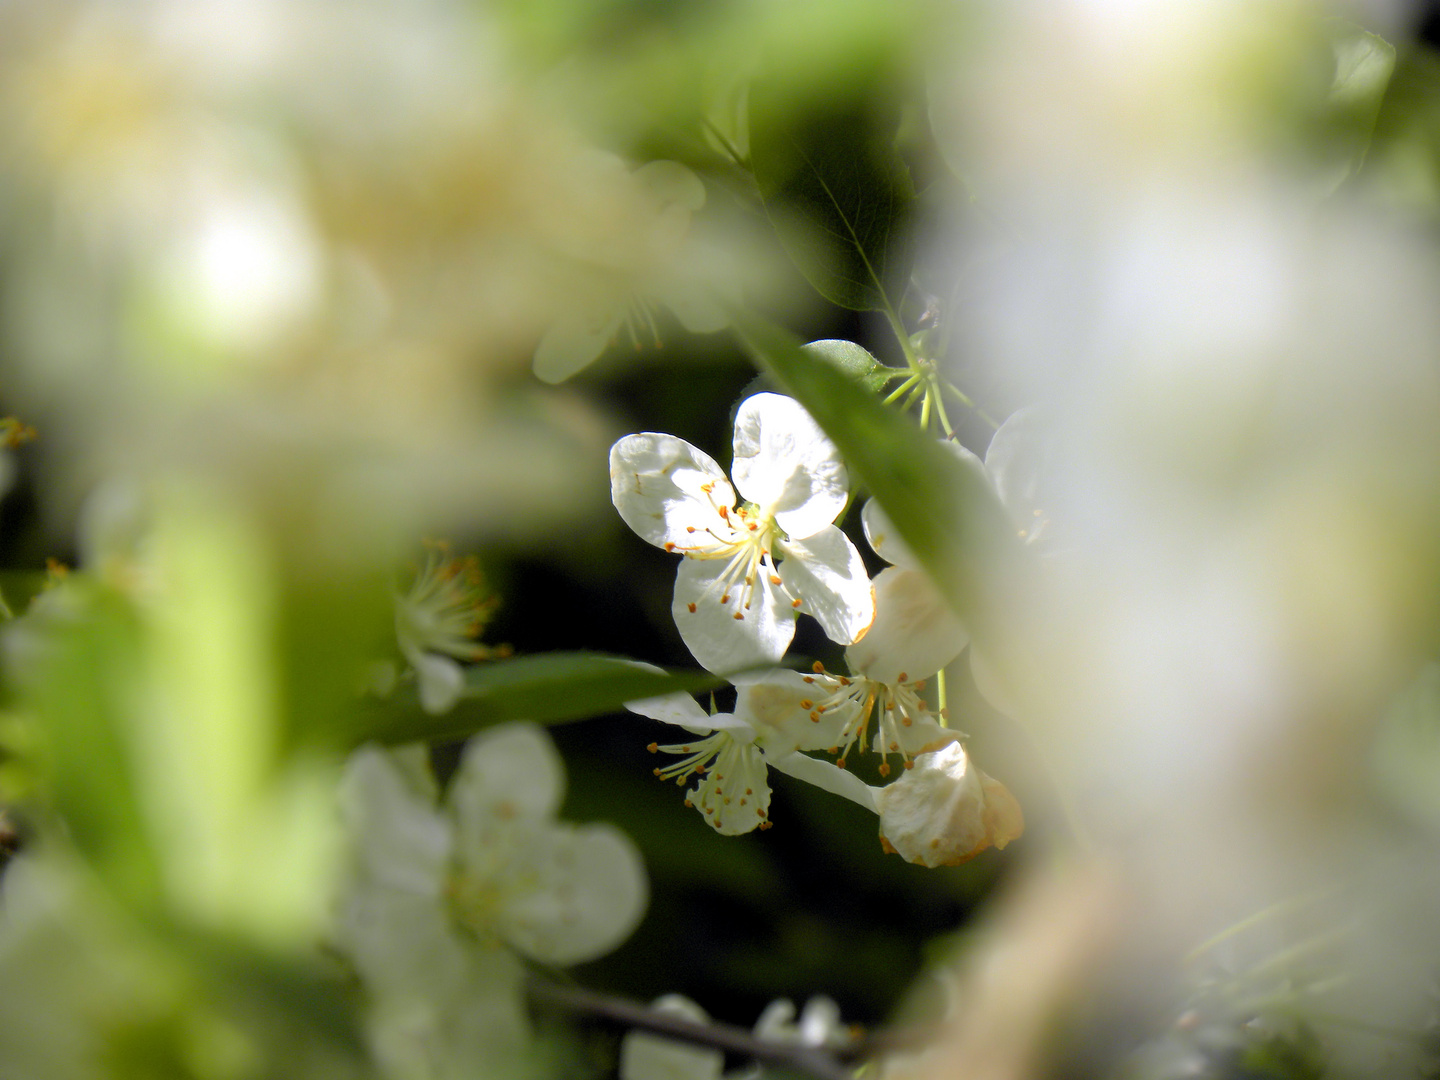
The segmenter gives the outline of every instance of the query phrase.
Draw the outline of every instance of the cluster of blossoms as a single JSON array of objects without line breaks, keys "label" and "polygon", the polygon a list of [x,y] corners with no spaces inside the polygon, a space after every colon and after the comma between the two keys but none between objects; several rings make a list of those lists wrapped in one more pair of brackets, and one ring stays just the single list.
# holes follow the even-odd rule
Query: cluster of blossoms
[{"label": "cluster of blossoms", "polygon": [[[770,826],[768,772],[771,767],[848,798],[879,814],[881,844],[910,861],[932,866],[962,862],[991,846],[1002,847],[1024,830],[1020,806],[1006,787],[973,766],[944,712],[926,700],[927,684],[970,645],[967,631],[873,499],[861,511],[867,541],[890,565],[871,581],[856,548],[834,522],[850,502],[849,478],[838,451],[803,407],[790,398],[764,392],[741,403],[735,420],[733,486],[711,457],[679,438],[654,432],[627,436],[611,450],[612,500],[624,520],[642,539],[681,556],[672,608],[681,637],[704,668],[731,678],[738,694],[733,714],[708,715],[686,694],[629,702],[632,712],[681,727],[700,738],[649,747],[679,758],[654,774],[683,786],[699,778],[685,799],[720,833],[737,834]],[[782,659],[799,613],[813,615],[831,639],[844,646],[848,674],[761,669]],[[1001,497],[1015,514],[1017,471],[1001,466],[1015,451],[1014,427],[1002,426],[984,463],[954,442],[945,445],[988,476],[993,458]],[[878,754],[880,777],[890,778],[892,755],[904,768],[898,780],[875,788],[845,769],[855,752]]]}]

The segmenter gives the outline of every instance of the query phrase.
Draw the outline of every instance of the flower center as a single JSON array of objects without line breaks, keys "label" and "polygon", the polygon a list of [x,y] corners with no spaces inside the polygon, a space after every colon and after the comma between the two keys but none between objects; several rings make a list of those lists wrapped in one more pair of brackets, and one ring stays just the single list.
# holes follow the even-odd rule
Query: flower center
[{"label": "flower center", "polygon": [[[715,505],[721,523],[704,530],[711,542],[683,551],[687,558],[707,560],[727,560],[726,567],[700,598],[704,601],[716,595],[723,606],[736,599],[734,618],[741,621],[752,605],[756,589],[765,583],[778,588],[782,586],[774,555],[776,545],[788,538],[769,511],[763,511],[753,503],[745,503],[733,510],[723,505]],[[710,484],[701,488],[710,496]]]},{"label": "flower center", "polygon": [[[693,774],[700,776],[701,781],[685,801],[687,806],[697,805],[713,827],[722,828],[722,820],[754,814],[761,829],[769,828],[767,806],[766,766],[752,745],[740,743],[725,732],[717,732],[692,743],[668,745],[651,744],[646,748],[653,752],[683,755],[681,760],[653,770],[655,777],[664,780],[673,780],[682,788]],[[757,797],[757,789],[764,789],[765,795]]]},{"label": "flower center", "polygon": [[800,701],[801,708],[809,708],[811,720],[818,723],[822,714],[839,712],[850,714],[840,732],[837,746],[831,751],[838,754],[837,765],[843,768],[851,749],[857,747],[862,754],[871,746],[870,723],[872,714],[876,719],[872,748],[882,757],[881,776],[889,776],[888,755],[898,753],[907,769],[912,766],[912,756],[907,749],[903,730],[911,727],[919,720],[933,718],[928,704],[922,696],[927,680],[910,681],[902,672],[894,684],[885,684],[864,676],[848,677],[828,673],[816,662],[813,676],[806,676],[806,680],[824,692]]}]

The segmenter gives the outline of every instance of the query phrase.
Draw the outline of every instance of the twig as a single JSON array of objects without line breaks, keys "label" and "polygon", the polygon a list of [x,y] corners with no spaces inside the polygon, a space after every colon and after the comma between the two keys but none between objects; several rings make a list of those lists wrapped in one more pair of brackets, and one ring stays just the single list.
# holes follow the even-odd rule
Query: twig
[{"label": "twig", "polygon": [[606,1019],[622,1026],[739,1055],[763,1064],[785,1067],[822,1080],[853,1080],[852,1069],[843,1065],[830,1053],[806,1045],[759,1039],[748,1030],[727,1024],[698,1022],[626,999],[531,977],[527,982],[527,991],[532,1000],[575,1012]]}]

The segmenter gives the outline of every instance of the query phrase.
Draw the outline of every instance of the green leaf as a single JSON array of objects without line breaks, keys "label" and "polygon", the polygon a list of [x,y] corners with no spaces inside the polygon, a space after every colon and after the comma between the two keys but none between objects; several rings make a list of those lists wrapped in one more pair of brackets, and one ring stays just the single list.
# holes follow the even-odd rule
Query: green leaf
[{"label": "green leaf", "polygon": [[792,396],[802,403],[840,450],[850,469],[881,503],[905,542],[927,568],[974,635],[995,625],[996,585],[1023,571],[1023,554],[1008,518],[986,478],[969,468],[900,413],[885,406],[831,364],[803,348],[787,331],[753,315],[734,313],[734,326],[743,344]]},{"label": "green leaf", "polygon": [[434,741],[464,738],[483,728],[506,721],[527,720],[542,723],[559,723],[620,711],[626,701],[678,692],[695,693],[725,685],[726,680],[703,672],[669,673],[632,659],[590,652],[555,652],[476,664],[466,669],[466,688],[452,710],[438,716],[423,711],[413,686],[403,687],[384,700],[366,703],[344,741],[353,746],[372,740],[393,744],[419,740]]},{"label": "green leaf", "polygon": [[1338,169],[1336,185],[1359,170],[1363,164],[1375,131],[1384,98],[1396,66],[1395,48],[1382,38],[1344,20],[1328,20],[1335,63],[1335,71],[1329,92],[1325,118],[1346,150],[1348,158]]},{"label": "green leaf", "polygon": [[853,310],[889,310],[897,307],[887,289],[904,288],[912,262],[910,241],[904,225],[914,194],[908,171],[895,152],[892,139],[879,136],[897,129],[896,116],[879,121],[858,98],[845,107],[796,119],[790,102],[764,82],[751,86],[751,165],[765,206],[785,250],[814,288],[828,301]]},{"label": "green leaf", "polygon": [[908,369],[890,367],[881,363],[863,347],[851,341],[840,339],[823,339],[801,346],[805,352],[825,360],[848,377],[872,393],[879,393],[892,381],[910,374]]},{"label": "green leaf", "polygon": [[140,789],[141,767],[134,742],[133,704],[144,699],[141,629],[132,606],[119,594],[87,582],[71,580],[28,615],[26,625],[15,624],[10,644],[26,661],[17,681],[37,721],[45,789],[66,826],[71,840],[119,898],[138,909],[154,908],[160,900],[161,871]]}]

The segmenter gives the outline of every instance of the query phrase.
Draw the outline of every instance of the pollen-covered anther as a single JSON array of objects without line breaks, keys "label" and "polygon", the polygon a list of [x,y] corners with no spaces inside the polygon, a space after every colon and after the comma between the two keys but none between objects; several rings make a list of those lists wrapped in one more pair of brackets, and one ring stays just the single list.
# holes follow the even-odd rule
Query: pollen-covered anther
[{"label": "pollen-covered anther", "polygon": [[657,753],[659,748],[658,742],[653,742],[647,745],[647,750],[651,753]]},{"label": "pollen-covered anther", "polygon": [[744,617],[743,612],[736,612],[733,616],[734,619],[743,621]]},{"label": "pollen-covered anther", "polygon": [[820,710],[814,710],[809,715],[810,720],[814,723],[820,723]]},{"label": "pollen-covered anther", "polygon": [[758,524],[751,522],[747,528],[751,531],[758,531]]},{"label": "pollen-covered anther", "polygon": [[782,583],[782,579],[777,575],[772,574],[769,578],[771,584],[775,586],[780,586]]},{"label": "pollen-covered anther", "polygon": [[762,819],[766,819],[768,816],[767,811],[763,808],[757,808],[757,815]]},{"label": "pollen-covered anther", "polygon": [[687,808],[693,808],[694,804],[688,797],[683,801],[683,805]]},{"label": "pollen-covered anther", "polygon": [[903,683],[909,681],[907,672],[900,672],[897,678],[897,682]]},{"label": "pollen-covered anther", "polygon": [[882,762],[882,763],[877,770],[880,776],[886,777],[890,776],[891,768],[888,762]]},{"label": "pollen-covered anther", "polygon": [[792,602],[792,608],[797,608],[801,606],[802,602],[801,598],[795,598]]},{"label": "pollen-covered anther", "polygon": [[813,684],[815,680],[814,680],[813,676],[804,676],[803,681],[808,684]]},{"label": "pollen-covered anther", "polygon": [[692,533],[696,532],[696,528],[693,526],[687,526],[687,532]]},{"label": "pollen-covered anther", "polygon": [[927,680],[922,679],[917,681],[913,684],[913,688],[917,691],[923,691],[927,684]]},{"label": "pollen-covered anther", "polygon": [[722,605],[728,604],[730,599],[730,595],[728,592],[721,595],[720,601]]},{"label": "pollen-covered anther", "polygon": [[662,770],[658,767],[653,770],[653,775],[659,779],[662,775]]},{"label": "pollen-covered anther", "polygon": [[695,613],[697,610],[697,606],[695,602],[691,602],[687,604],[688,611],[691,613]]},{"label": "pollen-covered anther", "polygon": [[745,792],[746,796],[754,794],[751,788],[746,788]]},{"label": "pollen-covered anther", "polygon": [[824,669],[823,664],[819,661],[815,661],[812,666],[813,673],[824,674]]},{"label": "pollen-covered anther", "polygon": [[898,742],[892,741],[889,745],[889,750],[893,752],[899,752],[899,746]]},{"label": "pollen-covered anther", "polygon": [[806,711],[813,709],[814,705],[813,700],[806,698],[808,699],[802,699],[799,703],[801,708]]},{"label": "pollen-covered anther", "polygon": [[904,763],[904,768],[908,770],[913,768],[913,764],[914,764],[912,760],[906,760]]},{"label": "pollen-covered anther", "polygon": [[677,545],[673,542],[667,541],[664,546],[664,549],[668,552],[673,552],[676,548]]},{"label": "pollen-covered anther", "polygon": [[842,757],[837,759],[835,764],[838,768],[842,769],[846,769],[846,759]]}]

